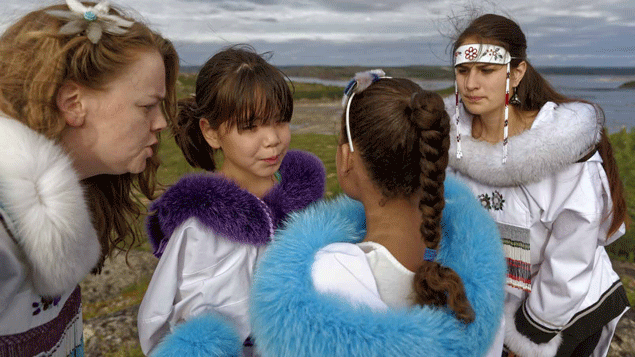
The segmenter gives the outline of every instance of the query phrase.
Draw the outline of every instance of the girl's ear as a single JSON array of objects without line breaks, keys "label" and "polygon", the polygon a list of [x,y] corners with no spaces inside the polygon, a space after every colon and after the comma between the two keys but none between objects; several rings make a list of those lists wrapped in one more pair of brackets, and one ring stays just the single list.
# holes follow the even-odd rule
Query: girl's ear
[{"label": "girl's ear", "polygon": [[527,62],[525,61],[521,61],[518,65],[517,67],[512,69],[510,74],[511,76],[511,87],[517,87],[524,76],[526,72],[527,68]]},{"label": "girl's ear", "polygon": [[221,147],[219,130],[221,129],[216,130],[212,128],[207,118],[201,118],[199,121],[199,126],[204,137],[208,144],[214,149],[220,149]]},{"label": "girl's ear", "polygon": [[67,82],[59,88],[56,98],[56,104],[66,123],[68,125],[72,127],[78,127],[83,125],[86,115],[86,106],[83,100],[86,93],[84,89],[74,82]]},{"label": "girl's ear", "polygon": [[354,164],[352,154],[348,143],[343,143],[345,144],[338,145],[338,152],[336,156],[336,163],[338,172],[345,177],[353,168]]}]

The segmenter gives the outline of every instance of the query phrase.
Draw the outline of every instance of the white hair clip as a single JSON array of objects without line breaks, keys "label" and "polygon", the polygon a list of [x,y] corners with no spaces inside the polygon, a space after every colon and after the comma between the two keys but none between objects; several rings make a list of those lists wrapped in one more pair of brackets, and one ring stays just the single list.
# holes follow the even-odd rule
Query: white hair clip
[{"label": "white hair clip", "polygon": [[354,95],[366,89],[372,84],[382,78],[391,78],[385,76],[385,72],[380,69],[376,69],[363,72],[358,72],[353,79],[349,82],[344,91],[344,95],[342,100],[342,104],[346,109],[346,129],[350,151],[354,152],[350,130],[350,106]]},{"label": "white hair clip", "polygon": [[127,29],[132,26],[134,22],[126,20],[116,15],[109,14],[110,6],[109,1],[103,1],[94,6],[84,6],[79,0],[65,0],[70,11],[62,10],[50,10],[46,12],[51,15],[63,19],[70,21],[60,28],[59,33],[63,35],[73,35],[85,32],[87,37],[93,44],[97,44],[101,37],[103,32],[116,35],[120,35],[126,33]]}]

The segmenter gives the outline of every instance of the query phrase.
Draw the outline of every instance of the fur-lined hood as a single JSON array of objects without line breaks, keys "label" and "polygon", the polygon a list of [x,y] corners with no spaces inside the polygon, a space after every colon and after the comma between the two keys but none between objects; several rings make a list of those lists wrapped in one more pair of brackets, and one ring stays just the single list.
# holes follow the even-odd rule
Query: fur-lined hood
[{"label": "fur-lined hood", "polygon": [[285,156],[279,169],[281,181],[261,200],[238,186],[233,182],[217,174],[194,174],[186,176],[169,189],[149,207],[152,213],[147,219],[147,229],[150,241],[154,248],[155,257],[161,256],[174,230],[189,217],[196,217],[206,226],[232,240],[239,242],[260,245],[268,244],[274,231],[279,226],[288,213],[305,207],[323,196],[325,184],[325,170],[321,161],[312,154],[300,151],[289,151]]},{"label": "fur-lined hood", "polygon": [[32,279],[35,291],[42,296],[57,296],[73,288],[96,266],[100,256],[100,245],[77,174],[72,166],[72,162],[61,147],[18,121],[0,115],[0,203],[11,234],[22,251]]},{"label": "fur-lined hood", "polygon": [[476,314],[474,321],[467,325],[457,320],[451,311],[426,306],[376,312],[364,307],[354,308],[346,302],[317,292],[313,285],[311,271],[316,251],[333,242],[359,242],[365,235],[365,219],[363,207],[360,203],[347,198],[318,204],[291,216],[286,227],[280,232],[258,265],[252,288],[251,308],[252,334],[259,352],[265,357],[274,356],[481,356],[488,350],[502,319],[506,266],[502,246],[496,225],[467,188],[452,178],[447,178],[445,188],[446,204],[442,219],[443,235],[437,258],[440,263],[454,269],[463,280],[467,296]]},{"label": "fur-lined hood", "polygon": [[[535,183],[577,161],[592,150],[599,143],[604,124],[604,116],[602,110],[593,105],[579,102],[559,104],[548,102],[540,110],[531,128],[517,136],[510,137],[508,143],[508,156],[506,164],[502,163],[503,148],[502,143],[492,144],[472,138],[471,129],[473,116],[465,110],[463,105],[459,106],[460,119],[459,124],[463,157],[459,160],[456,156],[456,143],[457,127],[455,122],[451,119],[451,140],[449,166],[463,174],[480,182],[496,186],[515,186],[521,184]],[[453,98],[446,98],[446,109],[452,119],[455,109]]]}]

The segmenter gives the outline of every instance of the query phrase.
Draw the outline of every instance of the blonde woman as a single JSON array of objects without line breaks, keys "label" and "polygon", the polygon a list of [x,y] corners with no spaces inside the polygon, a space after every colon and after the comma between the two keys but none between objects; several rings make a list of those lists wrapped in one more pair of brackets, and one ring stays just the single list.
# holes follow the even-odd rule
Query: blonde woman
[{"label": "blonde woman", "polygon": [[19,356],[83,356],[83,346],[80,290],[78,284],[91,270],[100,268],[105,257],[115,248],[127,248],[123,240],[126,236],[139,237],[133,225],[140,212],[132,191],[135,186],[147,197],[153,197],[158,160],[156,151],[160,132],[175,115],[175,83],[178,70],[178,57],[171,43],[146,26],[105,3],[89,5],[69,0],[66,5],[55,5],[30,12],[8,28],[0,38],[0,274],[0,355]]}]

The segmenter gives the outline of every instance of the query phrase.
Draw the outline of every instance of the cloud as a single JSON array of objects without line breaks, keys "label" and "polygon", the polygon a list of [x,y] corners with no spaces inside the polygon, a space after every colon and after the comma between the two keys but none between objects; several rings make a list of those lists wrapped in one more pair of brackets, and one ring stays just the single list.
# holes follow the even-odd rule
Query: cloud
[{"label": "cloud", "polygon": [[[454,31],[453,22],[461,23],[478,13],[493,12],[509,15],[522,26],[528,41],[528,54],[535,63],[561,63],[564,58],[568,61],[589,61],[588,65],[612,63],[619,66],[633,63],[631,50],[635,45],[635,2],[631,0],[577,0],[535,0],[531,2],[504,2],[497,0],[287,0],[113,0],[112,2],[134,10],[138,15],[167,37],[189,49],[196,47],[211,49],[234,43],[254,43],[273,48],[290,61],[327,62],[365,61],[379,63],[383,61],[400,62],[404,64],[428,63],[428,56],[420,56],[418,61],[415,49],[426,47],[434,53],[444,53]],[[40,6],[40,0],[4,0],[0,13],[0,31],[26,11]],[[429,64],[445,64],[445,57],[441,60],[431,55]],[[193,57],[183,50],[183,56],[193,62]]]}]

